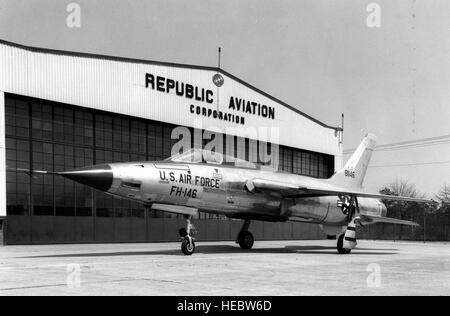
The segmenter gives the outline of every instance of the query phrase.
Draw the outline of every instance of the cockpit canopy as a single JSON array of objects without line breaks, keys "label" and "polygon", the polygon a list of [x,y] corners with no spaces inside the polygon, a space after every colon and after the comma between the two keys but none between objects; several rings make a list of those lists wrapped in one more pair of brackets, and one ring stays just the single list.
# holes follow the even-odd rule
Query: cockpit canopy
[{"label": "cockpit canopy", "polygon": [[257,169],[257,165],[254,163],[228,155],[225,155],[220,153],[202,149],[197,148],[193,148],[183,153],[176,154],[171,157],[166,159],[174,162],[199,163],[206,163],[220,165],[227,165],[237,167]]}]

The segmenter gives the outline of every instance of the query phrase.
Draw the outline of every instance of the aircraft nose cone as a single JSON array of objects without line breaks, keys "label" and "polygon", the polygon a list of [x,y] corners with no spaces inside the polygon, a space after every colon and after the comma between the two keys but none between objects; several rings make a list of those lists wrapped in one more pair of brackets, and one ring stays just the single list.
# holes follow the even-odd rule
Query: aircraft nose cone
[{"label": "aircraft nose cone", "polygon": [[58,174],[72,180],[103,191],[108,191],[112,185],[113,179],[113,173],[111,167],[107,164],[103,164],[101,165],[97,165],[86,167],[79,168],[72,170],[56,173]]}]

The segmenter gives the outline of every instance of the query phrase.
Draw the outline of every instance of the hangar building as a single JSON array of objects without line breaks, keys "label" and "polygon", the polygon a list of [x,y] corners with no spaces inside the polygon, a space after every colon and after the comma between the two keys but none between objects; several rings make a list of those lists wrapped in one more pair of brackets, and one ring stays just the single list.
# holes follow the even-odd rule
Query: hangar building
[{"label": "hangar building", "polygon": [[[135,203],[115,198],[58,176],[30,174],[16,169],[30,169],[60,171],[100,163],[145,160],[160,160],[169,157],[177,139],[171,139],[174,127],[182,126],[194,131],[221,130],[226,136],[224,146],[236,153],[239,144],[243,144],[248,159],[250,143],[268,143],[268,138],[260,133],[250,136],[241,131],[247,128],[278,129],[279,169],[291,172],[321,178],[329,178],[341,163],[340,128],[329,126],[245,82],[220,68],[178,64],[30,47],[0,40],[0,243],[11,244],[92,242],[132,242],[178,240],[178,228],[184,226],[184,220],[176,216],[154,211]],[[256,239],[298,239],[319,238],[323,236],[317,226],[300,223],[270,223],[256,222],[251,226]],[[241,226],[240,222],[201,213],[194,223],[199,231],[198,240],[234,240]]]}]

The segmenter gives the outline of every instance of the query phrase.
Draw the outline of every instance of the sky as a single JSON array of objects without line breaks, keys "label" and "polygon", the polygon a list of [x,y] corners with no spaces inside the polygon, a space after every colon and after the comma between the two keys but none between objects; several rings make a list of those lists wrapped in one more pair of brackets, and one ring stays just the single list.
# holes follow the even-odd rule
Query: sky
[{"label": "sky", "polygon": [[[351,0],[194,0],[190,1],[172,0],[74,0],[0,0],[0,38],[31,46],[189,64],[217,66],[217,47],[222,47],[221,68],[329,125],[338,126],[341,121],[341,112],[345,114],[344,148],[346,153],[357,146],[367,132],[376,134],[380,145],[449,135],[439,144],[374,151],[365,182],[366,190],[376,190],[397,179],[409,181],[430,198],[446,183],[450,181],[450,0],[394,0],[373,1]],[[81,27],[69,28],[65,22],[69,13],[65,10],[72,1],[80,5]]]}]

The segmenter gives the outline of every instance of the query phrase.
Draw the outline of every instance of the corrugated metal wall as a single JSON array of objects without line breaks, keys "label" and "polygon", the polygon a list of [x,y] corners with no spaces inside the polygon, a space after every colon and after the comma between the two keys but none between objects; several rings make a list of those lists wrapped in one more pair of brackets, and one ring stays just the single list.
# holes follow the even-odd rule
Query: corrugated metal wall
[{"label": "corrugated metal wall", "polygon": [[[217,88],[211,80],[216,71],[199,69],[176,67],[140,62],[133,63],[108,59],[77,56],[35,51],[0,43],[0,90],[7,92],[92,108],[186,126],[194,126],[196,121],[201,123],[205,129],[218,128],[225,132],[227,128],[243,126],[210,117],[200,116],[190,113],[190,105],[192,104],[220,110],[244,117],[247,123],[244,127],[263,128],[278,128],[279,144],[329,154],[341,157],[341,149],[334,129],[323,126],[307,117],[296,112],[251,88],[223,74],[225,81],[219,92],[219,101],[217,105]],[[180,96],[173,92],[167,93],[145,88],[145,76],[147,72],[214,91],[214,105]],[[275,108],[275,120],[234,110],[229,110],[229,101],[231,96],[260,103]],[[228,130],[229,134],[244,136],[241,130]],[[257,135],[264,139],[264,135]]]}]

